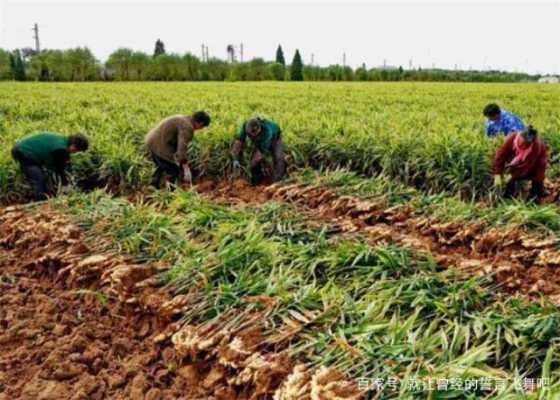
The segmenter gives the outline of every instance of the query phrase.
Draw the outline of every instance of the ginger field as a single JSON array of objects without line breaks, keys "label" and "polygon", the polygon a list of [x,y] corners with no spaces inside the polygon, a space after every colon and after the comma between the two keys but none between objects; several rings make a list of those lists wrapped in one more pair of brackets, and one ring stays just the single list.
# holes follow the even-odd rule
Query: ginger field
[{"label": "ginger field", "polygon": [[486,103],[494,101],[515,112],[539,129],[553,151],[551,175],[557,174],[557,153],[560,148],[560,118],[555,112],[560,106],[560,88],[554,85],[506,84],[407,84],[381,83],[377,84],[287,83],[216,83],[30,84],[2,83],[0,101],[0,183],[3,199],[16,195],[10,188],[17,187],[16,169],[10,160],[10,149],[15,139],[29,132],[44,129],[63,132],[84,131],[93,139],[93,150],[78,164],[78,176],[92,184],[95,180],[117,175],[125,186],[137,187],[147,181],[147,169],[142,145],[145,133],[162,118],[168,115],[206,109],[214,119],[210,128],[198,134],[193,156],[210,175],[221,173],[228,161],[227,150],[238,127],[247,118],[258,115],[275,120],[282,126],[293,166],[333,167],[342,166],[367,175],[380,173],[426,190],[437,191],[444,190],[465,195],[484,195],[491,181],[489,170],[490,159],[495,143],[484,138],[482,109]]},{"label": "ginger field", "polygon": [[[558,172],[560,86],[523,84],[325,83],[158,83],[26,84],[4,83],[0,100],[0,222],[0,400],[20,398],[235,399],[315,400],[352,399],[556,399],[560,394],[560,222]],[[552,152],[547,184],[550,195],[544,205],[499,199],[491,188],[491,156],[499,141],[484,138],[482,107],[493,100],[538,128]],[[35,130],[88,133],[93,149],[74,158],[74,191],[43,203],[25,204],[28,189],[9,153],[15,139]],[[157,192],[147,186],[153,169],[142,146],[145,133],[164,116],[204,109],[214,118],[209,128],[196,132],[191,157],[201,174],[193,187]],[[229,175],[229,146],[241,122],[255,115],[271,118],[282,126],[289,160],[289,178],[275,185],[254,187]]]}]

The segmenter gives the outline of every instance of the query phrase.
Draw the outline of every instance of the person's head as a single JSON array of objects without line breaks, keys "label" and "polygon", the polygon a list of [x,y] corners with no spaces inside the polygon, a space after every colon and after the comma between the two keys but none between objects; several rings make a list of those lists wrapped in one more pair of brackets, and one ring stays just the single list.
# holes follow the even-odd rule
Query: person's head
[{"label": "person's head", "polygon": [[196,130],[202,129],[210,125],[211,119],[209,115],[204,111],[198,111],[192,114],[192,121],[193,129]]},{"label": "person's head", "polygon": [[80,133],[68,136],[68,149],[69,153],[83,152],[88,150],[89,146],[89,142],[87,137],[84,135]]},{"label": "person's head", "polygon": [[262,120],[258,118],[248,120],[245,126],[245,132],[249,137],[254,138],[258,137],[261,134],[262,130]]},{"label": "person's head", "polygon": [[536,139],[538,134],[538,131],[531,125],[529,125],[526,129],[520,132],[520,136],[522,140],[520,144],[521,148],[526,148],[530,146]]},{"label": "person's head", "polygon": [[491,104],[486,105],[484,109],[483,110],[483,115],[489,119],[490,120],[494,121],[496,120],[500,117],[501,111],[500,107],[497,104],[493,103],[489,103]]}]

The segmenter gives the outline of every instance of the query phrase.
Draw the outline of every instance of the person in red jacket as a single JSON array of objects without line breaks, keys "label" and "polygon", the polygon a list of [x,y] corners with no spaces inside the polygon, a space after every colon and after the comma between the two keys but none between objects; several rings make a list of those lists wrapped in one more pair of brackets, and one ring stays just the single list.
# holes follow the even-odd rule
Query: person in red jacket
[{"label": "person in red jacket", "polygon": [[502,187],[504,182],[503,177],[504,173],[510,174],[511,178],[506,182],[505,197],[513,197],[516,192],[518,182],[525,180],[530,180],[532,184],[530,194],[530,198],[538,204],[544,195],[544,181],[547,164],[547,151],[544,142],[538,135],[537,130],[530,126],[528,128],[520,132],[509,135],[504,144],[497,150],[494,163],[494,185],[498,187]]}]

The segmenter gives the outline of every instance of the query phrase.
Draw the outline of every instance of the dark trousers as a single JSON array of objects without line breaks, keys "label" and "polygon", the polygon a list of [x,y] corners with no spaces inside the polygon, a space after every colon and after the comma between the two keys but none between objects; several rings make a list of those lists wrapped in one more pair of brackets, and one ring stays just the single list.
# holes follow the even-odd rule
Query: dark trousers
[{"label": "dark trousers", "polygon": [[179,178],[181,174],[181,170],[179,166],[162,158],[151,152],[152,159],[156,165],[156,170],[153,176],[152,181],[153,186],[159,189],[160,187],[160,181],[164,174],[168,176],[171,183],[175,184]]},{"label": "dark trousers", "polygon": [[[531,183],[531,188],[529,194],[529,199],[534,202],[539,203],[541,198],[545,195],[544,186],[544,182],[532,180]],[[513,179],[506,185],[504,197],[511,198],[517,195],[518,188],[519,184],[524,180],[521,179]]]},{"label": "dark trousers", "polygon": [[[272,146],[271,150],[273,162],[272,177],[273,182],[278,182],[283,178],[286,172],[286,166],[283,146],[281,137],[272,141]],[[251,183],[255,185],[261,183],[264,178],[265,173],[264,170],[264,156],[259,150],[255,149],[252,154],[250,162],[251,178]]]},{"label": "dark trousers", "polygon": [[17,149],[14,148],[12,150],[12,156],[19,164],[22,172],[27,181],[30,183],[34,193],[34,199],[37,201],[42,201],[48,199],[48,182],[47,184],[48,176],[41,166],[28,159]]}]

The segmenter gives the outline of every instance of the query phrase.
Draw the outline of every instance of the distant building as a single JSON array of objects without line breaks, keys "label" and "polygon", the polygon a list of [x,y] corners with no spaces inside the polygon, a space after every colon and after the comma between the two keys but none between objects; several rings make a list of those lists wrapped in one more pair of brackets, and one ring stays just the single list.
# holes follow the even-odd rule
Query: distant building
[{"label": "distant building", "polygon": [[560,77],[556,76],[545,76],[540,78],[539,78],[538,82],[541,83],[551,83],[556,84],[560,83]]}]

